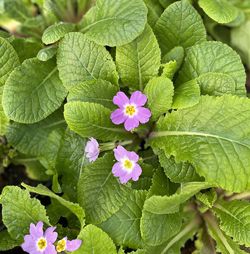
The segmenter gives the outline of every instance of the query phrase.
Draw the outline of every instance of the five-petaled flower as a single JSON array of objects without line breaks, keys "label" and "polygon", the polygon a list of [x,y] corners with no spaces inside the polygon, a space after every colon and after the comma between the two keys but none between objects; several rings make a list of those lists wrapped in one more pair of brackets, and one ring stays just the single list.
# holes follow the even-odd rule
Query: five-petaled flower
[{"label": "five-petaled flower", "polygon": [[131,178],[133,181],[137,181],[142,172],[142,170],[139,164],[137,163],[139,159],[139,156],[134,152],[127,151],[125,148],[119,145],[118,147],[114,149],[114,155],[116,159],[119,162],[117,162],[113,165],[112,172],[114,176],[119,177],[121,183],[127,183]]},{"label": "five-petaled flower", "polygon": [[85,149],[86,156],[89,160],[91,162],[95,161],[98,157],[100,152],[99,145],[99,144],[96,139],[95,140],[92,136],[87,143]]},{"label": "five-petaled flower", "polygon": [[55,227],[49,227],[45,232],[44,234],[43,229],[43,222],[42,223],[41,221],[36,224],[38,225],[30,224],[30,231],[29,229],[30,234],[25,236],[24,238],[24,242],[21,246],[24,251],[29,253],[32,254],[55,254],[57,253],[54,245],[53,245],[57,238],[58,235],[55,231],[54,233]]},{"label": "five-petaled flower", "polygon": [[64,251],[68,251],[71,252],[77,250],[81,245],[82,241],[77,239],[69,241],[67,238],[67,237],[63,238],[62,240],[58,241],[56,248],[57,252],[59,253]]},{"label": "five-petaled flower", "polygon": [[114,97],[113,99],[113,103],[119,107],[119,108],[112,112],[111,117],[112,122],[117,125],[124,123],[124,126],[127,131],[130,131],[139,126],[139,122],[143,124],[148,122],[150,117],[151,117],[151,113],[149,109],[143,107],[146,103],[147,102],[147,98],[144,94],[139,91],[136,91],[131,94],[130,100],[126,95],[126,94],[122,92],[118,92]]}]

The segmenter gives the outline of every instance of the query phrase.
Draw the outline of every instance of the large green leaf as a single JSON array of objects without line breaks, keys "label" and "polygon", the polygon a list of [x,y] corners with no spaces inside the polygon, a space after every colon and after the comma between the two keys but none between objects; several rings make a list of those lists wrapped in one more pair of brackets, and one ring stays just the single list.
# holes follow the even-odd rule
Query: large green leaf
[{"label": "large green leaf", "polygon": [[150,79],[158,74],[158,70],[160,66],[161,55],[158,43],[154,34],[151,28],[147,25],[144,31],[140,36],[130,43],[123,46],[117,47],[116,52],[116,62],[118,69],[119,74],[122,82],[130,87],[138,90],[139,89],[142,91],[146,84]]},{"label": "large green leaf", "polygon": [[220,220],[220,226],[223,231],[231,237],[237,242],[242,245],[244,245],[248,247],[250,246],[250,205],[248,201],[236,200],[228,202],[221,201],[218,203],[216,203],[214,209],[216,213]]},{"label": "large green leaf", "polygon": [[75,85],[79,84],[81,82],[92,79],[101,79],[109,81],[114,84],[117,84],[118,80],[118,75],[116,71],[116,67],[114,63],[112,58],[107,50],[102,46],[98,45],[92,41],[88,40],[86,36],[80,33],[70,33],[65,35],[64,39],[60,42],[58,51],[57,60],[60,78],[67,89],[69,89]]},{"label": "large green leaf", "polygon": [[106,232],[110,235],[117,245],[129,247],[135,249],[139,248],[143,245],[140,233],[140,217],[141,219],[143,205],[146,197],[147,191],[133,191],[128,198],[125,204],[121,207],[119,211],[114,214],[107,220],[98,226],[102,228]]},{"label": "large green leaf", "polygon": [[111,122],[110,117],[111,111],[103,106],[99,104],[86,102],[73,101],[66,104],[64,113],[65,119],[70,129],[83,137],[94,137],[103,140],[115,140],[124,138],[130,136],[122,127],[117,127]]},{"label": "large green leaf", "polygon": [[157,130],[152,134],[152,147],[164,150],[167,156],[174,155],[177,162],[184,161],[188,161],[192,163],[199,174],[205,177],[206,181],[220,186],[230,191],[240,192],[250,188],[249,170],[250,168],[250,144],[248,127],[250,123],[250,101],[246,98],[240,98],[236,96],[226,95],[221,97],[216,97],[205,96],[201,98],[200,102],[193,107],[176,111],[158,121],[157,126]]},{"label": "large green leaf", "polygon": [[4,111],[11,120],[22,123],[35,123],[45,118],[60,107],[67,93],[59,78],[54,59],[46,62],[41,62],[37,59],[28,59],[23,62],[21,66],[17,67],[11,74],[5,84],[3,94],[2,100]]},{"label": "large green leaf", "polygon": [[182,0],[174,3],[167,7],[157,22],[155,28],[155,32],[159,42],[163,55],[165,54],[173,48],[177,46],[182,46],[183,48],[187,48],[196,44],[202,42],[206,40],[206,31],[201,18],[197,12],[188,1]]},{"label": "large green leaf", "polygon": [[10,250],[20,245],[22,241],[18,241],[11,238],[11,237],[7,231],[8,230],[2,230],[4,231],[0,231],[0,251],[5,251]]},{"label": "large green leaf", "polygon": [[234,79],[236,88],[236,93],[239,95],[245,95],[246,93],[245,85],[246,77],[244,67],[241,62],[240,57],[228,46],[219,42],[205,42],[194,46],[189,49],[183,65],[179,73],[177,83],[179,84],[184,83],[190,80],[197,78],[203,74],[208,73],[218,73],[227,74]]},{"label": "large green leaf", "polygon": [[78,239],[84,240],[81,246],[77,251],[73,252],[75,254],[115,254],[117,253],[116,248],[111,238],[103,231],[99,228],[95,226],[90,224],[85,227],[80,233],[78,237]]},{"label": "large green leaf", "polygon": [[45,207],[41,205],[40,201],[34,198],[31,198],[28,191],[20,189],[19,187],[13,186],[8,186],[4,188],[0,197],[0,202],[2,205],[2,216],[4,224],[7,228],[9,233],[13,239],[19,240],[23,240],[23,236],[29,232],[29,227],[31,223],[37,223],[38,221],[42,221],[49,225],[49,221],[47,215],[46,217],[46,212]]},{"label": "large green leaf", "polygon": [[88,38],[97,43],[103,45],[113,46],[117,46],[125,44],[130,42],[138,36],[143,30],[146,23],[147,15],[147,9],[143,1],[144,0],[129,1],[131,0],[97,0],[96,5],[88,12],[84,18],[82,32],[84,32]]},{"label": "large green leaf", "polygon": [[235,7],[227,0],[199,0],[199,2],[198,2],[200,6],[208,16],[214,20],[219,23],[229,23],[236,19],[239,13],[239,10]]},{"label": "large green leaf", "polygon": [[174,91],[174,87],[172,82],[170,79],[163,77],[155,77],[149,81],[144,90],[144,92],[147,96],[148,100],[147,102],[150,109],[152,113],[153,118],[156,119],[161,115],[165,113],[170,109],[171,109],[173,98]]},{"label": "large green leaf", "polygon": [[83,209],[77,203],[73,203],[57,195],[43,185],[39,184],[38,186],[34,187],[27,185],[23,183],[22,186],[27,190],[30,192],[45,196],[47,196],[56,200],[62,205],[68,209],[74,214],[75,214],[78,219],[79,220],[82,227],[85,225],[85,214]]},{"label": "large green leaf", "polygon": [[126,200],[129,192],[128,187],[123,185],[113,176],[112,171],[112,167],[115,161],[113,155],[107,153],[104,157],[99,159],[95,162],[87,166],[82,173],[79,180],[78,187],[78,199],[79,203],[85,210],[86,215],[86,219],[88,223],[100,223],[104,221],[119,210],[122,207]]},{"label": "large green leaf", "polygon": [[16,67],[20,64],[18,56],[14,49],[8,41],[2,38],[0,38],[0,86],[3,86],[5,83],[9,75],[15,67]]}]

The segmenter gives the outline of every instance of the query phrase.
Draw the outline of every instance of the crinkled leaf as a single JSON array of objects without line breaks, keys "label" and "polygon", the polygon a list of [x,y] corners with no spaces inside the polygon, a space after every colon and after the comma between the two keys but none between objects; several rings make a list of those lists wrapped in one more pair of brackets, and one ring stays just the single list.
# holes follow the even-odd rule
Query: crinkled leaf
[{"label": "crinkled leaf", "polygon": [[116,62],[119,74],[122,82],[126,85],[134,89],[138,89],[142,91],[146,84],[150,79],[158,74],[158,70],[160,66],[160,61],[161,55],[158,43],[154,34],[151,28],[147,25],[143,33],[137,38],[129,44],[123,46],[117,47],[116,52]]},{"label": "crinkled leaf", "polygon": [[217,194],[215,190],[213,189],[211,189],[203,193],[201,192],[197,193],[196,195],[197,201],[198,199],[201,203],[210,208],[212,208],[214,204],[217,199]]},{"label": "crinkled leaf", "polygon": [[184,59],[184,48],[180,46],[177,46],[172,49],[166,54],[162,57],[162,64],[167,63],[171,61],[176,61],[177,65],[177,70],[179,69]]},{"label": "crinkled leaf", "polygon": [[101,79],[109,81],[114,84],[117,84],[118,80],[118,75],[116,71],[116,67],[114,63],[112,58],[107,50],[102,46],[98,45],[92,41],[88,40],[86,36],[80,33],[68,33],[62,40],[59,45],[57,60],[60,78],[67,89],[69,89],[75,85],[87,80],[96,79]]},{"label": "crinkled leaf", "polygon": [[54,60],[52,60],[45,62],[41,62],[37,59],[28,59],[23,62],[21,66],[17,67],[10,75],[4,87],[3,96],[2,100],[4,111],[11,120],[22,123],[33,123],[41,121],[60,107],[67,93],[59,78],[57,69]]}]

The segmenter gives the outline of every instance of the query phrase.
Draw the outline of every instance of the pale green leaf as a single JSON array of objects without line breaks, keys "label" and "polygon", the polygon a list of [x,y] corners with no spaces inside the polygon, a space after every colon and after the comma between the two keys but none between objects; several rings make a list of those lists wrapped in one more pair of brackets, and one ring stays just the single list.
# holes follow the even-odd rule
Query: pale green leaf
[{"label": "pale green leaf", "polygon": [[179,84],[184,83],[190,80],[197,78],[203,74],[208,73],[218,73],[227,74],[234,79],[236,88],[235,87],[237,95],[245,95],[246,93],[245,85],[246,77],[244,67],[239,56],[228,46],[219,42],[215,42],[210,41],[199,44],[192,47],[188,50],[187,55],[178,76],[177,83]]},{"label": "pale green leaf", "polygon": [[22,241],[23,240],[19,241],[15,240],[11,238],[11,237],[7,231],[8,230],[3,230],[5,231],[0,231],[0,250],[1,252],[4,251],[10,250],[20,245]]},{"label": "pale green leaf", "polygon": [[177,1],[166,8],[165,10],[157,22],[155,28],[155,33],[164,56],[167,53],[172,49],[177,46],[181,46],[185,49],[198,43],[200,43],[206,40],[206,31],[204,25],[200,16],[197,12],[188,1]]},{"label": "pale green leaf", "polygon": [[0,202],[2,205],[2,216],[4,225],[6,226],[9,233],[12,238],[18,240],[23,240],[23,236],[29,232],[29,227],[31,223],[37,223],[38,221],[42,221],[49,225],[49,221],[47,215],[46,217],[46,212],[45,207],[41,205],[40,201],[34,198],[31,198],[28,191],[20,189],[19,187],[13,186],[8,186],[4,188],[0,197]]},{"label": "pale green leaf", "polygon": [[3,87],[0,87],[0,135],[5,135],[9,122],[9,120],[6,116],[3,110],[2,103],[2,97]]},{"label": "pale green leaf", "polygon": [[17,67],[10,75],[4,87],[2,102],[5,114],[12,120],[22,123],[35,123],[45,118],[60,107],[67,93],[59,78],[57,69],[54,60],[52,60],[45,62],[41,62],[37,59],[28,59],[23,62],[21,66]]},{"label": "pale green leaf", "polygon": [[176,61],[177,65],[177,69],[178,71],[184,59],[184,48],[180,46],[177,46],[172,49],[166,54],[162,57],[162,64],[167,63],[171,61]]},{"label": "pale green leaf", "polygon": [[123,46],[117,47],[116,52],[116,62],[119,74],[122,82],[126,85],[134,89],[138,89],[142,91],[146,84],[152,77],[157,76],[160,65],[160,61],[161,55],[158,43],[154,34],[151,28],[147,25],[144,31],[140,36],[130,43]]},{"label": "pale green leaf", "polygon": [[116,94],[118,91],[118,86],[114,85],[109,82],[104,80],[98,79],[99,80],[94,80],[86,81],[77,85],[70,89],[67,99],[69,101],[76,101],[91,102],[100,104],[108,108],[113,109],[116,107],[113,102],[113,98]]},{"label": "pale green leaf", "polygon": [[98,139],[105,140],[114,140],[121,139],[132,135],[127,132],[125,132],[124,128],[116,126],[111,122],[110,118],[111,110],[99,104],[86,102],[73,101],[66,104],[64,113],[65,119],[70,129],[83,137],[94,137]]},{"label": "pale green leaf", "polygon": [[86,221],[89,223],[100,223],[104,221],[110,217],[120,209],[124,204],[127,198],[128,194],[128,188],[120,183],[118,179],[113,176],[112,171],[112,167],[115,162],[113,155],[107,154],[102,158],[100,158],[92,164],[85,167],[80,177],[78,185],[78,201],[81,206],[85,209],[86,217]]},{"label": "pale green leaf", "polygon": [[199,201],[206,206],[210,208],[212,208],[214,204],[217,199],[217,194],[215,190],[216,189],[211,189],[203,193],[201,192],[197,193],[196,196],[197,200]]},{"label": "pale green leaf", "polygon": [[119,211],[114,214],[107,220],[98,226],[102,228],[106,232],[107,232],[117,245],[129,247],[135,249],[142,247],[143,245],[140,233],[140,217],[141,219],[143,205],[146,197],[147,191],[132,191],[125,203],[120,209]]},{"label": "pale green leaf", "polygon": [[56,55],[57,51],[57,47],[53,45],[48,47],[47,47],[40,50],[37,54],[37,58],[41,61],[47,61],[54,57]]},{"label": "pale green leaf", "polygon": [[161,15],[163,11],[164,10],[159,2],[154,0],[144,0],[145,3],[148,9],[148,21],[149,25],[153,27]]},{"label": "pale green leaf", "polygon": [[97,0],[96,4],[84,18],[83,24],[82,32],[84,32],[89,39],[101,45],[116,46],[122,45],[130,42],[136,38],[143,30],[146,23],[147,17],[147,9],[143,1],[143,0],[132,1],[128,0]]},{"label": "pale green leaf", "polygon": [[163,76],[170,79],[171,80],[172,80],[174,76],[178,69],[178,65],[176,61],[177,60],[172,60],[164,64],[162,64],[162,71],[161,76]]},{"label": "pale green leaf", "polygon": [[231,22],[237,18],[239,12],[237,8],[232,5],[228,0],[199,0],[199,5],[204,11],[208,16],[217,22],[222,24]]},{"label": "pale green leaf", "polygon": [[165,77],[155,77],[149,81],[144,90],[144,92],[147,96],[148,100],[147,102],[152,114],[154,120],[155,119],[156,119],[161,115],[165,113],[170,109],[171,109],[173,98],[174,91],[174,87],[172,81],[169,79]]},{"label": "pale green leaf", "polygon": [[95,226],[90,224],[91,225],[88,225],[83,229],[82,230],[78,236],[78,240],[79,239],[83,240],[83,243],[80,248],[76,251],[72,252],[74,254],[115,254],[117,253],[116,248],[111,238],[103,231],[99,228]]},{"label": "pale green leaf", "polygon": [[198,103],[200,99],[200,89],[198,84],[196,80],[192,80],[178,86],[175,90],[174,95],[172,108],[177,109],[181,109],[191,107]]},{"label": "pale green leaf", "polygon": [[107,50],[102,46],[98,45],[92,41],[88,40],[85,35],[76,32],[67,34],[60,42],[58,51],[57,60],[60,78],[67,89],[69,89],[75,85],[87,80],[96,79],[101,79],[109,81],[114,84],[117,84],[118,80],[118,75],[116,71],[116,67],[111,56]]},{"label": "pale green leaf", "polygon": [[156,132],[151,134],[152,139],[151,146],[162,149],[168,156],[172,155],[176,157],[176,162],[185,161],[189,161],[200,175],[204,176],[207,181],[213,184],[217,184],[226,190],[238,192],[250,189],[249,171],[250,167],[250,144],[248,127],[250,123],[250,101],[246,98],[240,98],[236,96],[226,95],[219,97],[213,97],[207,96],[201,97],[200,102],[193,107],[176,111],[163,118],[158,121]]}]

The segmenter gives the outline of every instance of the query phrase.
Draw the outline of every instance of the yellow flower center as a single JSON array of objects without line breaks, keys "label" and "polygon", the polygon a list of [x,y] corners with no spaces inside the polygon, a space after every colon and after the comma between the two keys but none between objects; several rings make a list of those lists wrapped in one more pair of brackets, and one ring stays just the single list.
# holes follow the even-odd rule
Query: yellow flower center
[{"label": "yellow flower center", "polygon": [[47,245],[47,242],[45,238],[41,237],[37,242],[37,247],[39,251],[44,251],[42,250],[46,249]]},{"label": "yellow flower center", "polygon": [[136,109],[134,105],[127,105],[125,108],[125,114],[129,116],[133,116],[136,112]]},{"label": "yellow flower center", "polygon": [[123,163],[124,169],[125,169],[130,172],[133,168],[133,164],[129,159],[125,159]]},{"label": "yellow flower center", "polygon": [[61,252],[66,250],[66,241],[67,240],[63,239],[59,241],[58,242],[56,248],[57,252]]}]

